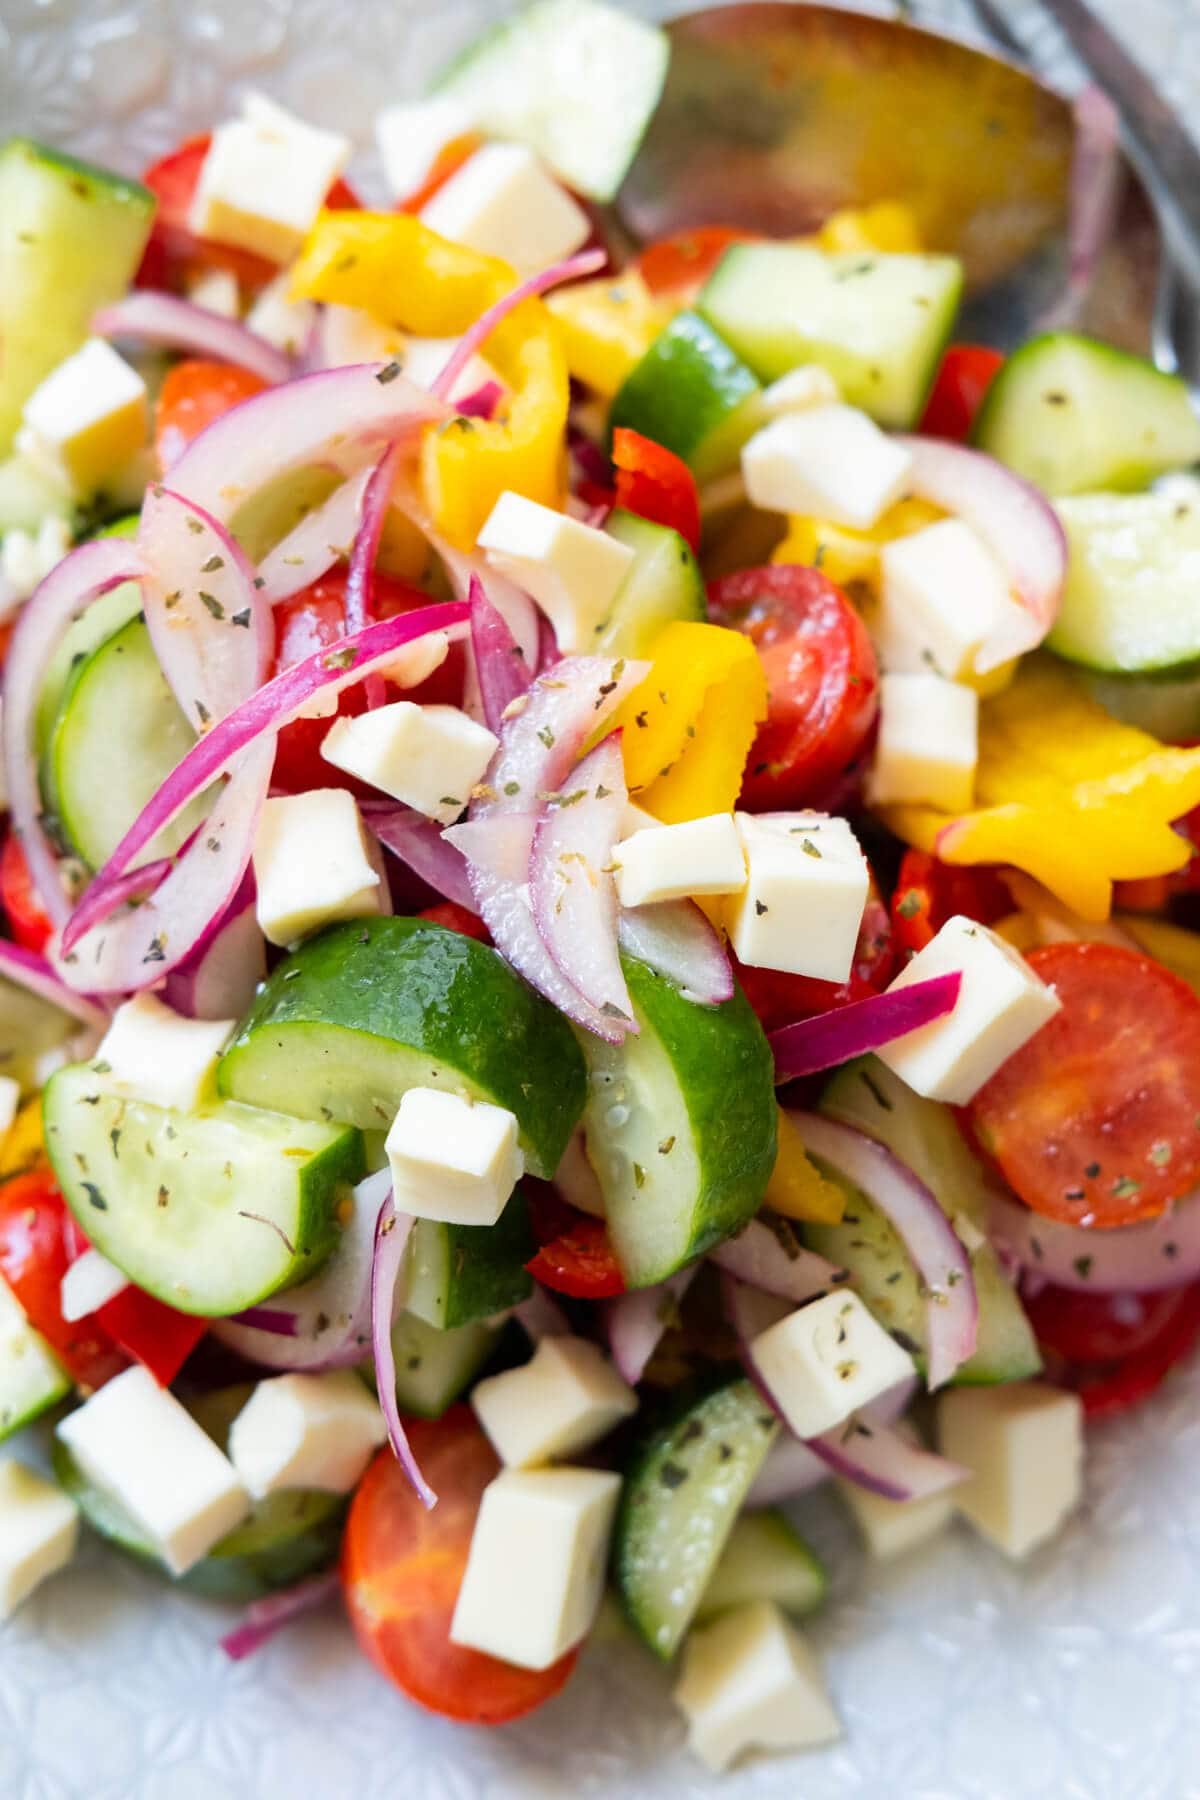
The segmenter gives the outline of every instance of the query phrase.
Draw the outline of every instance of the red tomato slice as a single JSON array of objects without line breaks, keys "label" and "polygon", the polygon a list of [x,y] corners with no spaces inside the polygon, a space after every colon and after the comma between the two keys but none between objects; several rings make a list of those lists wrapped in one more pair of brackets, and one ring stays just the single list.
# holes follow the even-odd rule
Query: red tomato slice
[{"label": "red tomato slice", "polygon": [[769,712],[750,750],[740,803],[750,810],[780,810],[821,804],[859,758],[874,726],[878,702],[878,670],[873,646],[861,618],[840,590],[814,567],[780,565],[740,571],[711,583],[708,592],[710,619],[748,634],[760,653],[769,686]]},{"label": "red tomato slice", "polygon": [[1078,1393],[1089,1419],[1112,1417],[1130,1409],[1156,1391],[1173,1368],[1192,1352],[1200,1338],[1200,1283],[1168,1293],[1144,1296],[1128,1294],[1109,1296],[1074,1294],[1050,1287],[1024,1303],[1047,1356],[1047,1373],[1053,1381]]},{"label": "red tomato slice", "polygon": [[266,389],[267,383],[251,372],[229,364],[199,359],[186,359],[173,366],[164,379],[155,408],[155,447],[161,472],[169,470],[192,441],[212,422]]},{"label": "red tomato slice", "polygon": [[908,849],[903,856],[891,904],[891,926],[897,950],[906,960],[926,946],[951,916],[962,915],[989,926],[1013,910],[1012,896],[993,869],[985,867],[953,867],[924,852]]},{"label": "red tomato slice", "polygon": [[834,1009],[884,991],[893,971],[895,960],[889,916],[872,875],[870,893],[861,924],[852,971],[847,981],[841,984],[734,963],[737,979],[766,1031],[771,1032],[797,1020]]},{"label": "red tomato slice", "polygon": [[635,265],[651,292],[657,294],[669,294],[684,300],[697,294],[730,246],[736,243],[757,241],[760,234],[724,225],[701,225],[662,240],[644,250]]},{"label": "red tomato slice", "polygon": [[603,1222],[568,1205],[548,1186],[530,1181],[525,1184],[529,1203],[531,1227],[540,1247],[536,1254],[525,1266],[541,1285],[571,1297],[594,1299],[614,1297],[625,1292],[624,1278]]},{"label": "red tomato slice", "polygon": [[481,918],[454,902],[445,901],[422,910],[417,916],[490,945],[492,941],[491,935]]},{"label": "red tomato slice", "polygon": [[976,417],[989,389],[1004,361],[1002,353],[983,346],[963,344],[949,346],[942,359],[919,428],[921,434],[964,442],[969,439]]},{"label": "red tomato slice", "polygon": [[1156,1216],[1200,1179],[1200,1000],[1183,981],[1140,953],[1107,944],[1070,942],[1034,950],[1027,959],[1032,969],[1058,992],[1063,1009],[999,1070],[969,1105],[968,1113],[975,1138],[1027,1205],[1046,1216],[1108,1229]]},{"label": "red tomato slice", "polygon": [[617,428],[613,434],[612,462],[616,471],[616,505],[645,519],[677,531],[696,554],[700,550],[700,506],[695,478],[686,464],[671,451],[630,428]]},{"label": "red tomato slice", "polygon": [[11,833],[6,837],[0,856],[0,900],[13,939],[25,948],[40,953],[44,950],[53,930],[52,923],[34,887],[22,846],[15,834]]},{"label": "red tomato slice", "polygon": [[61,1313],[61,1282],[71,1260],[67,1235],[70,1214],[49,1170],[34,1170],[10,1179],[0,1189],[0,1273],[13,1291],[33,1326],[45,1337],[74,1380],[87,1390],[101,1386],[125,1366],[125,1359],[94,1318],[67,1324]]},{"label": "red tomato slice", "polygon": [[181,1313],[134,1286],[130,1286],[104,1305],[96,1315],[98,1322],[117,1345],[151,1373],[160,1386],[168,1387],[207,1331],[210,1321]]},{"label": "red tomato slice", "polygon": [[436,1421],[405,1420],[413,1452],[440,1501],[432,1511],[422,1507],[389,1448],[379,1452],[353,1498],[344,1540],[342,1576],[349,1615],[359,1643],[371,1660],[406,1696],[436,1714],[474,1725],[501,1725],[530,1713],[561,1690],[573,1671],[578,1653],[571,1652],[544,1671],[528,1671],[450,1641],[449,1632],[483,1490],[500,1470],[498,1458],[468,1408],[460,1404]]}]

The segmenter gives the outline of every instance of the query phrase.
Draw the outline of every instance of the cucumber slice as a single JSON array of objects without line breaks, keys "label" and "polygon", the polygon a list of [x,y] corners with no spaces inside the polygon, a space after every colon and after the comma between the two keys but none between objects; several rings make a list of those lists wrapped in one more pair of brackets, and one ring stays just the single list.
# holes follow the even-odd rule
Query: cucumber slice
[{"label": "cucumber slice", "polygon": [[525,1196],[519,1187],[509,1199],[499,1220],[492,1227],[468,1227],[422,1219],[414,1226],[408,1251],[405,1302],[408,1311],[440,1331],[491,1318],[526,1299],[532,1293],[533,1281],[524,1266],[536,1252]]},{"label": "cucumber slice", "polygon": [[232,1099],[314,1119],[338,1119],[367,1128],[389,1128],[404,1093],[413,1086],[443,1085],[513,1111],[531,1172],[550,1178],[583,1109],[586,1071],[570,1027],[556,1010],[527,987],[497,953],[472,939],[417,918],[388,917],[338,925],[312,939],[276,967],[219,1067],[219,1089]]},{"label": "cucumber slice", "polygon": [[1047,642],[1058,655],[1101,673],[1142,675],[1189,668],[1200,662],[1200,506],[1162,494],[1095,494],[1062,499],[1056,507],[1069,543],[1068,577],[1059,614]]},{"label": "cucumber slice", "polygon": [[717,1008],[687,1000],[676,985],[638,960],[621,958],[639,1030],[618,1047],[589,1036],[584,1044],[590,1074],[588,1102],[584,1117],[587,1153],[600,1182],[610,1234],[629,1288],[652,1286],[739,1230],[759,1209],[775,1162],[777,1122],[773,1062],[762,1028],[741,991]]},{"label": "cucumber slice", "polygon": [[479,128],[488,135],[528,142],[568,184],[594,200],[607,201],[614,197],[638,148],[661,93],[670,56],[666,33],[595,0],[539,0],[511,20],[497,25],[475,41],[439,78],[435,90],[460,100]]},{"label": "cucumber slice", "polygon": [[1169,744],[1186,745],[1200,738],[1200,675],[1186,675],[1178,679],[1155,677],[1145,678],[1086,673],[1083,683],[1089,693],[1117,719]]},{"label": "cucumber slice", "polygon": [[[949,1109],[918,1096],[872,1056],[849,1063],[834,1075],[821,1096],[819,1111],[858,1128],[885,1145],[929,1187],[952,1220],[961,1214],[980,1234],[987,1228],[988,1194],[985,1174],[963,1141]],[[850,1270],[852,1284],[880,1323],[913,1346],[919,1361],[925,1341],[925,1308],[914,1267],[890,1221],[866,1197],[852,1190],[852,1202],[839,1226],[803,1225],[803,1237],[808,1246]],[[1028,1378],[1040,1372],[1041,1360],[1029,1321],[990,1244],[985,1242],[969,1253],[980,1307],[976,1354],[954,1376],[955,1385],[983,1385]]]},{"label": "cucumber slice", "polygon": [[1031,341],[1008,359],[991,386],[974,428],[975,444],[1053,496],[1143,488],[1158,475],[1200,459],[1200,424],[1182,379],[1159,372],[1149,360],[1089,338],[1066,332],[1046,334]]},{"label": "cucumber slice", "polygon": [[665,626],[677,620],[704,622],[707,618],[705,587],[691,549],[678,532],[620,509],[611,515],[605,527],[607,533],[634,550],[634,559],[614,601],[612,610],[601,627],[596,647],[598,653],[638,658],[648,655],[650,645]]},{"label": "cucumber slice", "polygon": [[829,254],[805,246],[765,243],[733,246],[726,252],[699,297],[697,308],[762,381],[773,381],[801,363],[819,363],[836,379],[847,403],[862,408],[883,425],[904,430],[918,420],[954,321],[962,289],[962,267],[953,257],[874,253]]},{"label": "cucumber slice", "polygon": [[671,450],[686,462],[703,482],[735,466],[742,446],[767,419],[761,401],[762,387],[752,370],[697,312],[683,310],[666,326],[625,380],[611,404],[610,429],[629,427]]},{"label": "cucumber slice", "polygon": [[72,1391],[72,1382],[43,1337],[28,1321],[23,1308],[4,1278],[0,1275],[0,1443],[62,1400]]},{"label": "cucumber slice", "polygon": [[777,1419],[748,1380],[737,1378],[693,1402],[647,1438],[626,1475],[614,1535],[614,1577],[626,1613],[644,1643],[665,1661],[674,1654],[701,1605],[737,1519],[743,1501],[780,1427]]},{"label": "cucumber slice", "polygon": [[195,1114],[176,1113],[105,1091],[103,1068],[79,1063],[57,1072],[44,1091],[43,1112],[48,1153],[68,1204],[92,1243],[136,1284],[183,1313],[226,1318],[314,1275],[338,1242],[336,1209],[346,1190],[364,1174],[361,1134],[344,1126],[314,1124],[232,1103],[217,1102]]},{"label": "cucumber slice", "polygon": [[92,315],[124,294],[138,266],[149,235],[156,203],[153,194],[141,185],[26,139],[12,138],[0,150],[0,342],[5,350],[0,365],[0,454],[10,449],[25,402],[46,375],[85,341]]},{"label": "cucumber slice", "polygon": [[[100,868],[148,801],[195,740],[193,732],[164,678],[145,623],[139,614],[78,663],[68,679],[50,733],[41,768],[42,796],[67,842],[87,866]],[[201,794],[146,849],[138,861],[147,862],[177,851],[208,813],[209,797]]]},{"label": "cucumber slice", "polygon": [[[142,598],[139,583],[131,581],[98,598],[63,631],[44,676],[35,716],[35,741],[39,756],[43,754],[69,680],[85,659],[141,612]],[[100,537],[117,536],[127,538],[135,536],[140,522],[136,514],[117,521],[96,534]]]},{"label": "cucumber slice", "polygon": [[797,1616],[816,1611],[825,1601],[829,1579],[819,1559],[784,1515],[775,1509],[743,1515],[737,1520],[715,1570],[703,1594],[695,1617],[698,1624],[735,1607],[764,1600],[772,1602]]},{"label": "cucumber slice", "polygon": [[55,517],[70,521],[74,515],[74,501],[65,488],[20,454],[14,454],[0,462],[0,534],[15,528],[35,534],[45,519]]},{"label": "cucumber slice", "polygon": [[51,1003],[0,977],[0,1073],[17,1080],[24,1094],[36,1092],[41,1086],[45,1075],[39,1075],[39,1061],[45,1053],[58,1050],[78,1028],[78,1022]]},{"label": "cucumber slice", "polygon": [[477,1322],[440,1330],[410,1312],[404,1312],[393,1326],[392,1341],[396,1372],[397,1400],[402,1411],[426,1418],[438,1418],[458,1399],[490,1357],[501,1335],[499,1329]]}]

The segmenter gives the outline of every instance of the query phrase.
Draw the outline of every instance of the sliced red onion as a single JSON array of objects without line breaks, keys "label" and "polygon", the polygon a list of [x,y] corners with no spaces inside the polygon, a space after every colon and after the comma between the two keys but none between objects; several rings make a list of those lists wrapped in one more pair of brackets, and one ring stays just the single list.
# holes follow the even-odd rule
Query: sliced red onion
[{"label": "sliced red onion", "polygon": [[553,625],[545,614],[538,613],[538,647],[536,668],[538,676],[546,674],[557,665],[560,655],[556,636]]},{"label": "sliced red onion", "polygon": [[526,299],[539,296],[556,287],[599,271],[607,262],[607,252],[597,248],[583,251],[529,277],[491,306],[462,336],[450,357],[431,385],[431,392],[443,400],[452,394],[456,379],[493,332],[514,309]]},{"label": "sliced red onion", "polygon": [[1024,615],[1004,620],[976,656],[976,668],[981,674],[1040,645],[1056,620],[1067,572],[1067,538],[1056,512],[1039,490],[984,453],[946,441],[902,435],[895,440],[913,457],[908,483],[910,492],[956,516],[976,532],[1005,572]]},{"label": "sliced red onion", "polygon": [[378,1396],[393,1451],[425,1508],[436,1507],[438,1497],[428,1485],[412,1453],[398,1408],[392,1330],[397,1294],[408,1239],[415,1221],[411,1215],[396,1213],[390,1190],[379,1214],[372,1267],[371,1302],[372,1342]]},{"label": "sliced red onion", "polygon": [[286,382],[294,372],[290,358],[242,323],[172,294],[149,289],[134,289],[120,300],[100,310],[91,321],[91,330],[100,337],[134,338],[148,344],[223,361],[250,371],[272,385]]},{"label": "sliced red onion", "polygon": [[[531,816],[520,814],[499,815],[466,821],[443,829],[442,840],[465,860],[470,881],[472,869],[478,875],[492,878],[499,882],[520,885],[527,875],[531,848],[537,821]],[[472,910],[478,914],[480,910],[472,888]]]},{"label": "sliced red onion", "polygon": [[533,838],[529,867],[529,889],[534,919],[545,947],[571,985],[602,1015],[635,1034],[638,1030],[619,958],[617,936],[618,901],[611,868],[613,848],[621,832],[627,801],[619,733],[615,733],[590,752],[571,772],[568,791],[542,814]]},{"label": "sliced red onion", "polygon": [[256,1306],[231,1316],[231,1322],[286,1338],[297,1338],[299,1329],[297,1315],[279,1309],[262,1306]]},{"label": "sliced red onion", "polygon": [[261,598],[273,606],[295,595],[325,575],[340,559],[349,558],[359,530],[365,492],[374,475],[376,465],[369,464],[342,482],[264,557],[258,568]]},{"label": "sliced red onion", "polygon": [[803,1441],[784,1429],[775,1439],[744,1501],[745,1510],[751,1511],[775,1506],[806,1493],[831,1478],[832,1471],[825,1461]]},{"label": "sliced red onion", "polygon": [[970,1257],[930,1189],[885,1147],[854,1128],[814,1114],[800,1114],[796,1121],[806,1146],[863,1193],[883,1212],[896,1230],[921,1279],[926,1296],[927,1382],[931,1391],[942,1386],[975,1351],[978,1325],[978,1302]]},{"label": "sliced red onion", "polygon": [[364,490],[359,523],[348,567],[345,602],[347,632],[358,631],[373,618],[373,590],[375,562],[403,451],[403,445],[392,445],[375,465]]},{"label": "sliced red onion", "polygon": [[469,590],[472,650],[484,722],[497,735],[502,729],[506,708],[527,691],[533,678],[533,670],[513,636],[507,621],[492,602],[480,577],[472,572]]},{"label": "sliced red onion", "polygon": [[257,921],[253,878],[248,871],[228,908],[202,936],[184,963],[168,976],[163,998],[177,1011],[195,1019],[216,1020],[240,1017],[248,1010],[258,985],[266,976],[266,944]]},{"label": "sliced red onion", "polygon": [[422,528],[445,566],[456,598],[469,602],[473,581],[480,580],[490,603],[504,621],[519,652],[525,669],[541,674],[539,659],[541,614],[530,596],[507,577],[490,568],[481,557],[466,555],[444,541],[422,521]]},{"label": "sliced red onion", "polygon": [[412,809],[388,802],[365,801],[361,808],[364,821],[378,841],[429,886],[448,900],[473,913],[478,912],[464,857],[435,822]]},{"label": "sliced red onion", "polygon": [[962,980],[961,973],[955,972],[932,978],[895,991],[882,993],[783,1027],[770,1035],[769,1042],[775,1059],[777,1083],[831,1068],[877,1049],[950,1013],[957,1002]]},{"label": "sliced red onion", "polygon": [[1068,211],[1068,275],[1064,293],[1037,325],[1039,332],[1075,326],[1114,228],[1123,179],[1120,145],[1120,116],[1110,97],[1100,88],[1090,83],[1076,97],[1072,106],[1075,130],[1072,154]]},{"label": "sliced red onion", "polygon": [[624,1294],[609,1302],[606,1308],[606,1330],[614,1364],[625,1381],[635,1387],[640,1380],[662,1336],[677,1316],[679,1305],[698,1269],[698,1264],[676,1273],[657,1286]]},{"label": "sliced red onion", "polygon": [[477,388],[464,397],[455,399],[454,404],[456,411],[460,417],[492,419],[504,396],[505,390],[499,382],[493,379],[485,381]]},{"label": "sliced red onion", "polygon": [[679,986],[685,997],[703,1005],[718,1005],[733,997],[734,987],[732,968],[722,939],[696,904],[682,899],[622,910],[617,930],[622,948]]},{"label": "sliced red onion", "polygon": [[104,1010],[64,985],[49,962],[38,954],[14,942],[0,939],[0,978],[7,980],[46,1001],[95,1030],[105,1030],[109,1022],[109,1016]]},{"label": "sliced red onion", "polygon": [[145,565],[135,545],[125,539],[111,537],[95,539],[78,547],[56,565],[21,610],[5,659],[3,686],[3,737],[5,776],[13,829],[21,842],[34,886],[55,926],[64,925],[72,907],[61,878],[57,856],[41,824],[42,807],[34,741],[34,718],[46,671],[67,626],[96,599],[126,581],[142,577]]},{"label": "sliced red onion", "polygon": [[708,1259],[724,1272],[749,1288],[778,1297],[796,1306],[827,1293],[847,1279],[846,1272],[815,1252],[805,1249],[784,1221],[778,1233],[760,1220],[753,1220],[735,1237],[728,1240],[709,1253]]},{"label": "sliced red onion", "polygon": [[571,1327],[563,1311],[542,1286],[535,1283],[532,1295],[513,1309],[513,1316],[535,1344],[545,1337],[571,1335]]},{"label": "sliced red onion", "polygon": [[1025,1270],[1057,1286],[1079,1291],[1153,1293],[1185,1286],[1200,1277],[1200,1194],[1187,1196],[1158,1218],[1112,1229],[1089,1228],[1047,1218],[1000,1194],[993,1194],[988,1224],[998,1252],[1010,1256]]},{"label": "sliced red onion", "polygon": [[611,488],[613,481],[613,468],[610,460],[601,447],[577,425],[568,423],[567,440],[570,453],[582,477],[600,488]]},{"label": "sliced red onion", "polygon": [[145,494],[137,540],[147,571],[143,584],[144,610],[151,641],[163,673],[188,721],[200,733],[253,694],[266,678],[273,658],[275,635],[271,609],[254,585],[254,570],[228,532],[201,507],[161,485],[152,485]]},{"label": "sliced red onion", "polygon": [[336,1568],[306,1578],[288,1588],[267,1596],[251,1604],[241,1625],[220,1640],[220,1647],[231,1660],[239,1662],[264,1646],[276,1633],[299,1617],[318,1608],[340,1593],[340,1575]]}]

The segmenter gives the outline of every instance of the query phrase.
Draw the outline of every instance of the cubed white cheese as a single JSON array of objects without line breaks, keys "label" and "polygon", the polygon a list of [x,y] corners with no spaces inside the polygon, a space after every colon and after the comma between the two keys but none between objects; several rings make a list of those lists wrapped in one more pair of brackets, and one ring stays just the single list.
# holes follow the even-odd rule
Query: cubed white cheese
[{"label": "cubed white cheese", "polygon": [[40,459],[57,469],[77,494],[93,493],[145,442],[148,426],[147,390],[142,376],[103,339],[92,338],[45,377],[26,402],[21,416],[27,444]]},{"label": "cubed white cheese", "polygon": [[741,1606],[688,1635],[674,1697],[689,1723],[689,1746],[712,1770],[725,1770],[745,1752],[800,1750],[833,1742],[841,1736],[841,1726],[830,1699],[815,1652],[773,1603],[763,1600]]},{"label": "cubed white cheese", "polygon": [[596,633],[605,618],[634,558],[632,549],[603,532],[508,490],[499,498],[476,540],[490,564],[526,590],[539,604],[553,625],[560,650],[565,654],[589,651],[594,647]]},{"label": "cubed white cheese", "polygon": [[868,530],[903,494],[912,462],[907,450],[883,433],[864,412],[837,403],[782,413],[751,438],[742,450],[741,465],[749,499],[754,506],[774,512],[814,514],[844,526]]},{"label": "cubed white cheese", "polygon": [[20,1105],[21,1089],[19,1082],[10,1076],[0,1076],[0,1142],[1,1144],[14,1123]]},{"label": "cubed white cheese", "polygon": [[306,346],[318,315],[314,303],[305,299],[289,300],[290,273],[285,271],[265,286],[257,296],[245,320],[248,328],[276,348],[289,355],[298,355]]},{"label": "cubed white cheese", "polygon": [[942,1454],[971,1470],[971,1479],[951,1492],[957,1508],[985,1538],[1011,1557],[1023,1558],[1055,1533],[1078,1504],[1082,1494],[1083,1416],[1079,1396],[1038,1383],[1020,1382],[981,1388],[959,1388],[946,1391],[938,1398],[938,1434]]},{"label": "cubed white cheese", "polygon": [[559,1466],[555,1469],[502,1471],[484,1490],[450,1632],[451,1641],[495,1656],[521,1667],[544,1670],[581,1641],[592,1625],[602,1597],[609,1542],[620,1490],[620,1476],[604,1471]]},{"label": "cubed white cheese", "polygon": [[142,992],[118,1008],[95,1056],[98,1062],[109,1066],[101,1070],[107,1085],[129,1097],[180,1111],[193,1111],[214,1093],[216,1065],[237,1024],[235,1020],[212,1021],[194,1020],[178,1014],[150,992]]},{"label": "cubed white cheese", "polygon": [[271,261],[283,263],[295,257],[327,194],[349,160],[351,145],[349,138],[310,126],[263,96],[251,93],[243,100],[243,116],[217,127],[201,168],[189,217],[190,228],[199,236],[249,250]]},{"label": "cubed white cheese", "polygon": [[353,797],[343,789],[314,789],[302,794],[270,798],[264,803],[252,858],[257,889],[256,915],[263,934],[272,944],[289,945],[324,925],[340,920],[377,915],[391,910],[388,890]]},{"label": "cubed white cheese", "polygon": [[94,1248],[89,1248],[72,1262],[63,1276],[60,1288],[60,1310],[66,1323],[74,1323],[95,1313],[129,1285],[126,1275]]},{"label": "cubed white cheese", "polygon": [[15,1460],[0,1461],[0,1621],[9,1618],[43,1581],[65,1566],[74,1557],[79,1535],[79,1519],[74,1505],[56,1486]]},{"label": "cubed white cheese", "polygon": [[977,534],[959,519],[945,519],[884,545],[880,551],[881,593],[874,637],[882,666],[887,670],[905,672],[932,671],[953,682],[993,664],[982,652],[984,644],[1013,620],[1016,609],[1004,570]]},{"label": "cubed white cheese", "polygon": [[837,381],[825,368],[816,364],[805,364],[792,369],[765,388],[760,398],[760,406],[768,417],[840,403],[841,393]]},{"label": "cubed white cheese", "polygon": [[[404,375],[419,387],[429,390],[457,348],[458,340],[454,338],[431,338],[413,337],[408,339],[401,358]],[[504,393],[508,393],[508,384],[504,382],[493,365],[479,354],[470,356],[452,385],[449,398],[458,399],[474,392],[487,383],[497,383]]]},{"label": "cubed white cheese", "polygon": [[473,790],[480,782],[500,742],[494,734],[455,706],[398,701],[359,715],[338,718],[324,739],[320,751],[325,760],[443,824],[452,823],[468,804]]},{"label": "cubed white cheese", "polygon": [[428,179],[440,151],[475,128],[475,117],[461,101],[449,96],[434,96],[426,100],[396,104],[379,113],[375,122],[375,135],[385,176],[394,199],[406,199]]},{"label": "cubed white cheese", "polygon": [[595,1344],[575,1336],[549,1336],[542,1339],[529,1363],[483,1380],[473,1390],[470,1403],[502,1461],[509,1467],[527,1467],[569,1457],[590,1447],[637,1410],[637,1396]]},{"label": "cubed white cheese", "polygon": [[360,307],[326,304],[320,313],[322,361],[330,367],[404,359],[405,338],[402,332],[381,322]]},{"label": "cubed white cheese", "polygon": [[1003,1064],[1061,1009],[1055,991],[1038,978],[1019,952],[988,928],[959,914],[951,918],[890,984],[889,993],[942,974],[961,972],[962,980],[958,999],[952,1012],[885,1045],[877,1052],[888,1067],[920,1095],[956,1105],[966,1104]]},{"label": "cubed white cheese", "polygon": [[16,528],[4,534],[0,548],[0,584],[9,590],[5,597],[6,604],[0,610],[0,617],[4,617],[33,592],[71,548],[72,536],[68,522],[55,515],[49,515],[42,522],[36,534]]},{"label": "cubed white cheese", "polygon": [[792,1431],[804,1440],[826,1432],[915,1371],[912,1358],[876,1320],[856,1294],[843,1289],[803,1305],[753,1339],[750,1352],[763,1383]]},{"label": "cubed white cheese", "polygon": [[881,677],[878,737],[867,791],[872,804],[924,803],[954,814],[966,811],[972,806],[978,754],[978,696],[974,690],[931,673],[886,673]]},{"label": "cubed white cheese", "polygon": [[718,813],[679,824],[640,829],[614,847],[612,860],[616,866],[615,877],[620,904],[629,907],[693,896],[737,893],[746,883],[746,864],[738,831],[731,813]]},{"label": "cubed white cheese", "polygon": [[146,1535],[174,1575],[184,1574],[250,1511],[250,1498],[228,1459],[169,1391],[159,1387],[147,1370],[136,1364],[113,1379],[58,1425],[58,1433],[87,1479],[121,1505]]},{"label": "cubed white cheese", "polygon": [[479,149],[438,190],[420,211],[421,222],[439,235],[483,253],[505,259],[521,276],[538,271],[572,254],[586,242],[591,233],[591,219],[526,146],[496,142]]},{"label": "cubed white cheese", "polygon": [[843,819],[806,813],[749,815],[734,815],[747,864],[747,885],[723,907],[729,938],[739,959],[747,964],[839,982],[849,977],[869,887],[869,868],[851,829]]},{"label": "cubed white cheese", "polygon": [[355,1487],[376,1448],[386,1440],[386,1429],[378,1403],[351,1369],[319,1374],[290,1373],[260,1382],[229,1430],[228,1456],[248,1491],[256,1500],[282,1489],[313,1489],[344,1494]]},{"label": "cubed white cheese", "polygon": [[406,1092],[386,1138],[385,1147],[393,1180],[396,1210],[449,1223],[486,1226],[496,1223],[525,1167],[515,1116],[506,1109],[438,1089],[414,1087]]},{"label": "cubed white cheese", "polygon": [[[908,1501],[893,1500],[871,1492],[857,1483],[839,1479],[836,1484],[854,1519],[868,1553],[877,1560],[889,1560],[917,1549],[941,1534],[955,1515],[954,1493],[947,1491]],[[895,1428],[911,1442],[919,1442],[917,1434],[905,1421]]]},{"label": "cubed white cheese", "polygon": [[204,270],[187,283],[187,298],[192,304],[229,319],[237,319],[240,315],[240,293],[236,275],[231,270],[213,267]]}]

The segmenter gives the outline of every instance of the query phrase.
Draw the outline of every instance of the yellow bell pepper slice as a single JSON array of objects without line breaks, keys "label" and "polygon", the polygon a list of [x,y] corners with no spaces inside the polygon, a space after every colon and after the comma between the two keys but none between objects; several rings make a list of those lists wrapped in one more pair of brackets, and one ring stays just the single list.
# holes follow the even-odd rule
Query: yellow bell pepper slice
[{"label": "yellow bell pepper slice", "polygon": [[386,325],[418,336],[446,336],[460,333],[517,282],[510,265],[440,237],[412,215],[358,211],[321,212],[292,268],[288,297],[361,308]]},{"label": "yellow bell pepper slice", "polygon": [[883,817],[900,838],[953,864],[1002,863],[1033,876],[1083,919],[1097,922],[1110,916],[1113,882],[1170,873],[1186,864],[1192,848],[1169,824],[1200,803],[1200,750],[1169,748],[1144,732],[1118,722],[1090,697],[1072,675],[1046,658],[1028,658],[1008,690],[987,702],[981,711],[976,810],[956,818],[923,806],[885,807]]},{"label": "yellow bell pepper slice", "polygon": [[818,517],[794,516],[788,519],[788,534],[772,555],[772,563],[794,563],[820,567],[832,582],[845,589],[859,586],[877,594],[880,577],[879,551],[885,544],[914,533],[938,521],[943,515],[939,509],[918,498],[898,500],[869,530],[856,530]]},{"label": "yellow bell pepper slice", "polygon": [[924,248],[915,215],[907,205],[898,202],[882,201],[860,208],[842,208],[830,215],[816,235],[815,242],[822,250],[832,253],[874,250],[889,253],[920,253]]},{"label": "yellow bell pepper slice", "polygon": [[616,278],[610,276],[576,284],[549,295],[544,303],[559,327],[571,375],[602,396],[610,399],[668,322],[676,308],[653,296],[636,270],[629,269]]},{"label": "yellow bell pepper slice", "polygon": [[780,1107],[778,1111],[778,1146],[776,1162],[765,1194],[764,1204],[768,1209],[789,1219],[829,1225],[840,1223],[843,1216],[846,1198],[843,1188],[823,1175],[808,1155],[800,1132],[787,1112]]},{"label": "yellow bell pepper slice", "polygon": [[6,1180],[29,1169],[43,1165],[47,1160],[43,1131],[41,1099],[39,1095],[22,1106],[9,1130],[0,1141],[0,1181]]}]

